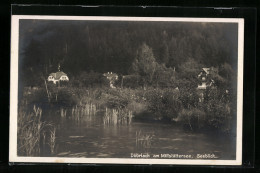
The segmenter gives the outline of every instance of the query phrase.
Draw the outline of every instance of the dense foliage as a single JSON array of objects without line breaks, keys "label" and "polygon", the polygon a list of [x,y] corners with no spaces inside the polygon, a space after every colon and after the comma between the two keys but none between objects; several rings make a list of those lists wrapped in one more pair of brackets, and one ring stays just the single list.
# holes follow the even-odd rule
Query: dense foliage
[{"label": "dense foliage", "polygon": [[[203,128],[214,128],[223,131],[231,131],[235,120],[236,106],[237,56],[237,25],[225,23],[209,23],[133,22],[55,21],[21,20],[20,24],[19,79],[19,87],[36,86],[40,88],[31,95],[25,94],[27,100],[32,105],[43,107],[47,105],[62,107],[71,107],[88,103],[97,105],[101,108],[108,108],[120,110],[132,110],[136,118],[149,118],[155,120],[163,120],[179,122],[192,130]],[[61,70],[67,73],[70,79],[68,83],[58,87],[51,83],[45,83],[49,73],[56,72],[59,64],[61,65]],[[198,75],[203,67],[214,67],[208,80],[214,80],[214,86],[202,91],[197,90],[199,82]],[[118,79],[114,82],[116,89],[109,88],[109,82],[103,74],[108,72],[118,73]]]},{"label": "dense foliage", "polygon": [[[124,75],[129,75],[137,73],[144,77],[140,82],[152,83],[152,77],[157,80],[154,85],[165,85],[165,78],[170,79],[166,76],[171,76],[183,79],[193,75],[202,67],[211,67],[211,66],[224,68],[222,76],[230,74],[230,70],[236,72],[237,68],[237,24],[225,23],[216,23],[152,22],[86,21],[74,21],[20,20],[19,48],[20,78],[24,85],[39,85],[42,79],[47,77],[49,73],[56,72],[59,64],[61,65],[61,70],[68,74],[70,78],[76,78],[82,75],[82,72],[91,72],[96,73],[113,72]],[[162,79],[161,74],[165,73],[166,77]],[[225,76],[229,80],[233,78]]]}]

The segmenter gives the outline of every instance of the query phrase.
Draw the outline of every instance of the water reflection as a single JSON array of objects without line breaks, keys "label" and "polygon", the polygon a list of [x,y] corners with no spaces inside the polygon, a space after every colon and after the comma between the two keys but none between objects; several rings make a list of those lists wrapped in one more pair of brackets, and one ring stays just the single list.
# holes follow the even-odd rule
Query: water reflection
[{"label": "water reflection", "polygon": [[[54,156],[63,157],[67,157],[108,158],[112,157],[123,158],[130,158],[131,153],[140,152],[138,153],[147,152],[153,154],[161,154],[165,153],[174,154],[215,154],[221,159],[235,159],[235,149],[234,147],[235,137],[231,138],[224,136],[214,136],[201,133],[184,132],[183,128],[174,124],[156,123],[138,122],[134,121],[130,124],[120,125],[104,125],[103,122],[101,113],[100,113],[91,118],[83,118],[79,121],[74,121],[70,116],[54,118],[50,118],[57,127],[57,145],[58,147]],[[144,140],[145,137],[150,136],[147,138],[149,145],[142,147],[137,144],[137,132],[141,132],[140,139]]]}]

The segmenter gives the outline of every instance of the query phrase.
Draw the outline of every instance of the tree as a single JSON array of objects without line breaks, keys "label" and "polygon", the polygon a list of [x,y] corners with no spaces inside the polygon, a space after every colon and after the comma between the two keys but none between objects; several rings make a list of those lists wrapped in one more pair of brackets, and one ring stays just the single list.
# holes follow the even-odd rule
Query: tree
[{"label": "tree", "polygon": [[175,79],[176,75],[175,71],[170,67],[171,68],[168,68],[164,65],[166,64],[159,64],[157,63],[156,69],[154,77],[154,82],[156,85],[157,88],[158,86],[165,87],[176,87]]},{"label": "tree", "polygon": [[186,61],[186,62],[179,66],[179,77],[182,81],[186,81],[189,83],[185,83],[183,87],[187,87],[189,86],[191,88],[196,88],[197,84],[198,84],[198,80],[197,76],[199,72],[203,66],[203,65],[194,60],[194,59],[191,58]]},{"label": "tree", "polygon": [[132,64],[131,70],[134,74],[138,74],[143,77],[142,78],[144,83],[144,85],[151,84],[156,70],[157,63],[156,63],[152,49],[147,45],[144,42],[139,49],[137,51],[136,58],[135,58],[133,63]]},{"label": "tree", "polygon": [[168,46],[165,41],[164,41],[162,45],[162,46],[161,50],[162,48],[161,52],[162,50],[161,57],[162,55],[161,59],[161,62],[165,64],[168,64],[169,60],[169,50]]},{"label": "tree", "polygon": [[237,77],[235,70],[234,71],[230,64],[226,63],[223,63],[219,68],[218,78],[216,79],[222,79],[217,81],[219,86],[222,86],[218,89],[233,91],[235,95],[236,91]]}]

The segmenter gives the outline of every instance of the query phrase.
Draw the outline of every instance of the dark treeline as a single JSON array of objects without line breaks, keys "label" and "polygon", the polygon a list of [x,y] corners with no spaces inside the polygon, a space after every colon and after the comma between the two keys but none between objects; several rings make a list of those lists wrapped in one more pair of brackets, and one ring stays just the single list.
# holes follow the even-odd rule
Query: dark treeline
[{"label": "dark treeline", "polygon": [[[151,22],[87,21],[25,20],[20,20],[19,57],[19,77],[24,85],[37,85],[38,81],[42,83],[42,78],[47,78],[48,74],[56,71],[59,63],[61,66],[61,70],[68,74],[70,78],[78,76],[84,72],[94,72],[98,73],[113,72],[124,75],[131,74],[138,72],[136,60],[142,51],[149,50],[154,61],[162,72],[166,69],[175,70],[179,77],[185,80],[189,74],[196,76],[193,69],[199,70],[203,67],[219,67],[224,68],[222,76],[227,76],[231,71],[236,72],[237,62],[237,24],[227,23],[161,22]],[[152,77],[156,80],[156,74]]]},{"label": "dark treeline", "polygon": [[[237,63],[238,27],[236,23],[169,22],[83,21],[33,20],[21,20],[19,34],[19,106],[22,110],[20,114],[25,116],[27,109],[38,107],[44,110],[51,110],[60,111],[64,109],[73,110],[75,106],[80,108],[88,104],[95,105],[100,111],[104,111],[108,108],[120,112],[133,114],[136,120],[162,120],[178,122],[183,124],[185,128],[192,130],[199,129],[216,129],[226,132],[236,131],[236,125]],[[59,65],[61,70],[69,76],[69,82],[59,82],[56,86],[51,82],[47,83],[46,79],[50,73],[57,72]],[[203,68],[209,68],[210,72],[205,79],[199,79],[199,74]],[[104,77],[103,73],[112,75],[112,71],[114,77],[108,80]],[[206,83],[208,87],[198,90],[198,86]]]}]

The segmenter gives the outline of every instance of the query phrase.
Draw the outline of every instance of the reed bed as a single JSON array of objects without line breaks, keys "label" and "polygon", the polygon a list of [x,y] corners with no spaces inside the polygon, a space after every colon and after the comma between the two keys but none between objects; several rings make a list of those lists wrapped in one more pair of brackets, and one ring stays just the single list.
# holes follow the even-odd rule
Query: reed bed
[{"label": "reed bed", "polygon": [[131,110],[125,109],[113,109],[105,108],[105,112],[103,118],[103,124],[106,125],[128,125],[132,123],[133,114]]},{"label": "reed bed", "polygon": [[136,131],[136,147],[139,148],[151,148],[152,144],[153,136],[155,135],[151,134],[143,134],[141,130],[140,131]]},{"label": "reed bed", "polygon": [[82,119],[83,118],[87,120],[91,121],[93,116],[95,116],[97,111],[96,105],[91,103],[87,103],[87,104],[79,106],[77,105],[71,109],[71,115],[72,119],[76,121],[76,122],[80,122]]},{"label": "reed bed", "polygon": [[40,142],[41,132],[44,126],[44,122],[41,121],[42,113],[42,109],[38,108],[37,109],[35,105],[32,112],[28,113],[25,111],[20,109],[19,111],[18,122],[18,150],[19,154],[25,155],[28,156],[34,156],[39,154],[40,152]]},{"label": "reed bed", "polygon": [[56,143],[56,128],[55,127],[51,130],[50,131],[50,139],[48,144],[50,148],[51,154],[54,154],[55,153]]},{"label": "reed bed", "polygon": [[60,109],[61,116],[62,118],[66,118],[67,114],[67,110],[63,108]]},{"label": "reed bed", "polygon": [[27,111],[21,108],[19,109],[18,116],[18,155],[27,156],[39,156],[41,152],[41,143],[45,144],[45,140],[49,140],[49,135],[46,135],[45,131],[51,127],[53,126],[51,124],[44,121],[42,121],[42,108],[34,106],[32,111]]}]

